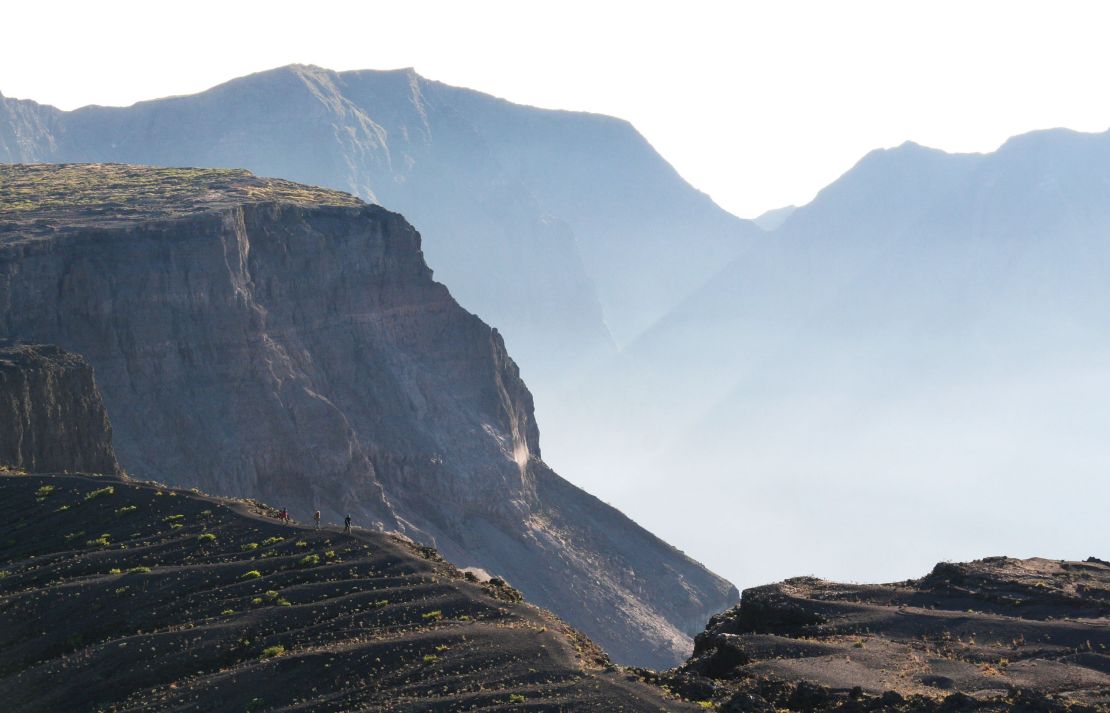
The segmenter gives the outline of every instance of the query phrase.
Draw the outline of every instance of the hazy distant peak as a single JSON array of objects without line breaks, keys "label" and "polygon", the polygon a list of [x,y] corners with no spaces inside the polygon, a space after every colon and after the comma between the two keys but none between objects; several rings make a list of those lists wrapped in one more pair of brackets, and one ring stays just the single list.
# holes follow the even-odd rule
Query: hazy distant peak
[{"label": "hazy distant peak", "polygon": [[757,226],[768,232],[776,230],[797,210],[797,206],[791,205],[768,210],[752,220]]}]

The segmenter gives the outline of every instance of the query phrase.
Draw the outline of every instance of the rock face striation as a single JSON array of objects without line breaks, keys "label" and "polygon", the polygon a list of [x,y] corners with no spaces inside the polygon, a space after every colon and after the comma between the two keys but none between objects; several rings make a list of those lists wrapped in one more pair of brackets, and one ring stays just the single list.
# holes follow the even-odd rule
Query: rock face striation
[{"label": "rock face striation", "polygon": [[552,472],[542,461],[532,399],[498,333],[460,307],[423,262],[419,235],[401,216],[343,194],[255,176],[240,170],[154,169],[112,165],[0,166],[0,337],[50,342],[82,354],[93,364],[113,424],[120,461],[129,472],[227,495],[261,497],[304,518],[317,507],[331,521],[351,512],[356,523],[395,529],[436,547],[459,566],[475,566],[502,577],[591,636],[619,661],[666,667],[688,653],[691,635],[714,612],[736,600],[735,588]]},{"label": "rock face striation", "polygon": [[53,346],[33,345],[0,346],[0,466],[28,472],[60,472],[67,471],[112,474],[121,472],[112,446],[111,427],[94,380],[92,368],[84,359]]},{"label": "rock face striation", "polygon": [[686,664],[661,678],[688,696],[716,699],[722,711],[823,710],[944,711],[959,710],[1110,711],[1110,563],[1093,557],[1083,562],[994,557],[968,563],[941,563],[922,579],[882,585],[844,585],[804,576],[744,591],[740,605],[713,618],[696,640],[694,655]]}]

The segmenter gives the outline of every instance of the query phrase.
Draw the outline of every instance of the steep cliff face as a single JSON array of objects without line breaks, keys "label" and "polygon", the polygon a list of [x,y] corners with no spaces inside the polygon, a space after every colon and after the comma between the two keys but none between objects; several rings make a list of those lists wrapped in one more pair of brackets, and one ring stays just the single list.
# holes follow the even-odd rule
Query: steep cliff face
[{"label": "steep cliff face", "polygon": [[113,450],[111,428],[93,377],[92,369],[84,359],[53,346],[37,345],[0,346],[0,466],[31,472],[78,472],[117,474],[120,470]]},{"label": "steep cliff face", "polygon": [[351,511],[357,523],[395,528],[436,545],[457,564],[507,575],[531,600],[562,615],[624,661],[660,666],[676,662],[690,645],[689,632],[736,597],[733,587],[549,471],[541,460],[532,400],[499,334],[457,304],[424,263],[418,234],[401,216],[342,194],[253,177],[244,172],[155,169],[116,166],[2,167],[7,209],[0,208],[0,336],[49,341],[84,354],[95,367],[115,429],[119,458],[129,471],[223,494],[261,497],[303,516],[318,507],[331,519]]}]

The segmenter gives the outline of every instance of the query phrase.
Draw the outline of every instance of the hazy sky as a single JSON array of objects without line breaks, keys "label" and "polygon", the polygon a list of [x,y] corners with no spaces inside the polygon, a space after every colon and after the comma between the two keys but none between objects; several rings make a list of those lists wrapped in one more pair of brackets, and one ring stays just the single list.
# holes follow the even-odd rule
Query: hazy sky
[{"label": "hazy sky", "polygon": [[0,51],[0,93],[71,108],[90,103],[119,105],[164,95],[195,92],[238,75],[299,61],[337,69],[414,67],[424,76],[541,106],[608,113],[630,119],[689,181],[741,216],[808,199],[871,149],[912,140],[953,151],[991,150],[1011,134],[1057,125],[1095,132],[1110,127],[1110,92],[1104,90],[1110,50],[1106,37],[1110,8],[1099,2],[893,2],[604,2],[600,1],[508,2],[373,2],[151,2],[5,3]]}]

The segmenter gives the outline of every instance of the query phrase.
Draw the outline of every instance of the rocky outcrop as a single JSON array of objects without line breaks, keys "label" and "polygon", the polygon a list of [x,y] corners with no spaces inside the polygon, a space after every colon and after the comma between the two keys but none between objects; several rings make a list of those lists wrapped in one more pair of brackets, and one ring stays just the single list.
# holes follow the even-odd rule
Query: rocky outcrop
[{"label": "rocky outcrop", "polygon": [[713,618],[696,640],[694,656],[683,666],[656,679],[689,696],[718,701],[721,711],[792,710],[918,711],[975,710],[1110,711],[1110,564],[1093,557],[1083,562],[995,557],[968,563],[941,563],[925,578],[887,585],[846,585],[805,577],[745,590],[740,605]]},{"label": "rocky outcrop", "polygon": [[244,172],[87,165],[0,167],[6,189],[0,212],[0,336],[52,342],[85,355],[94,367],[113,423],[120,462],[132,473],[228,495],[261,497],[302,517],[319,507],[330,520],[351,512],[356,523],[396,529],[436,546],[455,563],[506,576],[532,600],[564,616],[622,661],[658,666],[673,664],[689,651],[689,634],[712,613],[736,600],[732,586],[550,471],[541,459],[532,399],[498,333],[459,306],[424,263],[418,233],[399,215],[339,193],[254,177]]},{"label": "rocky outcrop", "polygon": [[29,472],[78,472],[116,474],[121,472],[113,450],[111,427],[94,380],[92,369],[84,359],[53,346],[33,345],[0,345],[0,467]]}]

